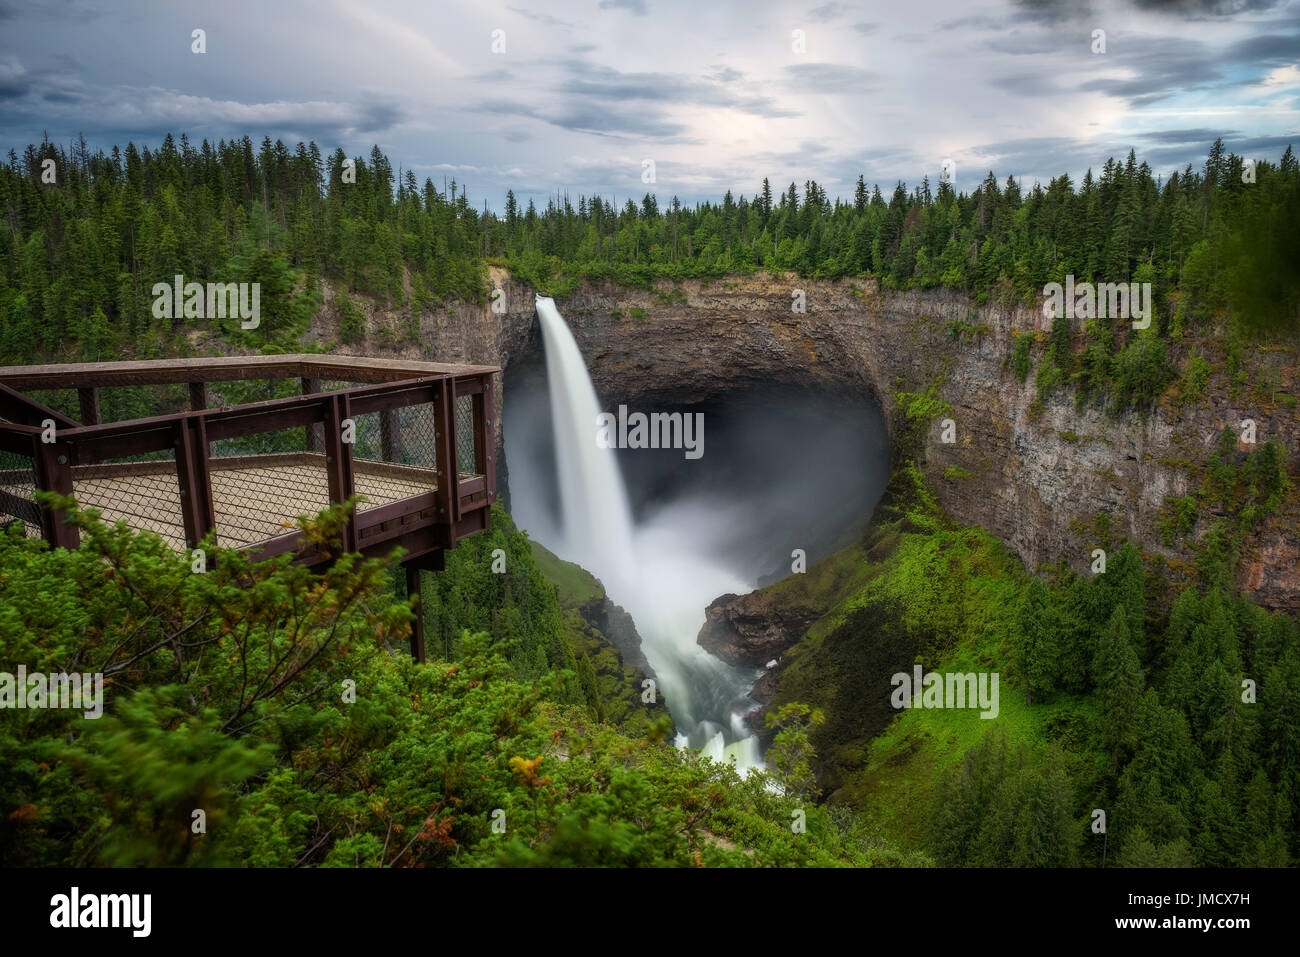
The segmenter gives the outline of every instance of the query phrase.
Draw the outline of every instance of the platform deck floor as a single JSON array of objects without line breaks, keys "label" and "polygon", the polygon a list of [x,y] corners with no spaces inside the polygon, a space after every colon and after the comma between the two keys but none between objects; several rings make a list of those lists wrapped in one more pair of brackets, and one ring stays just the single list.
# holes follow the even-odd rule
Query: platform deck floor
[{"label": "platform deck floor", "polygon": [[[242,548],[293,530],[298,515],[313,515],[330,505],[325,464],[270,464],[252,467],[222,468],[216,459],[210,471],[218,545]],[[122,471],[120,465],[110,474],[97,474],[92,468],[74,482],[74,495],[81,506],[99,509],[105,522],[123,521],[131,527],[156,532],[173,548],[185,547],[178,481],[174,472],[158,470]],[[433,469],[354,461],[354,482],[357,493],[368,499],[357,506],[360,511],[430,492],[437,486]],[[25,499],[31,496],[31,488],[4,488]]]}]

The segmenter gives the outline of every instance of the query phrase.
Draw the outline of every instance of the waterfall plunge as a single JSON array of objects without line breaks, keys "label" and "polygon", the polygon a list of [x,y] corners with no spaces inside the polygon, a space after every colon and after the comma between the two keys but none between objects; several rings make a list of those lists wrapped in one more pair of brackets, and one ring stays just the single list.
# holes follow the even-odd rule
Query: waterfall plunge
[{"label": "waterfall plunge", "polygon": [[[739,710],[755,674],[751,670],[732,667],[704,651],[694,640],[704,622],[704,608],[720,594],[749,592],[755,584],[701,557],[708,534],[720,519],[717,514],[684,506],[664,511],[640,527],[634,527],[623,482],[614,453],[596,445],[598,406],[595,390],[576,342],[551,298],[538,296],[535,302],[543,336],[563,517],[553,550],[588,569],[602,581],[611,600],[628,610],[636,624],[646,657],[657,674],[679,730],[678,745],[700,748],[714,760],[734,760],[740,771],[760,766],[756,739],[747,733]],[[527,515],[518,515],[525,527],[533,527]]]}]

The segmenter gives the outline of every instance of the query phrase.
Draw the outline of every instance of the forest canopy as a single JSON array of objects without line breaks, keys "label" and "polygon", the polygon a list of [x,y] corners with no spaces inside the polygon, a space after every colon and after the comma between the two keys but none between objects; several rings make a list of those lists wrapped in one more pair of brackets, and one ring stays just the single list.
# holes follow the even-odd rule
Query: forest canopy
[{"label": "forest canopy", "polygon": [[323,152],[317,144],[244,139],[197,144],[168,134],[156,148],[133,144],[92,152],[82,139],[68,150],[46,141],[0,163],[0,197],[10,229],[0,232],[0,362],[147,358],[184,349],[185,320],[154,317],[149,290],[179,274],[192,279],[261,283],[264,324],[252,335],[231,324],[222,333],[247,347],[287,346],[296,342],[320,304],[319,280],[329,280],[345,293],[365,293],[396,307],[428,308],[453,298],[482,302],[489,293],[486,265],[495,262],[553,294],[563,294],[584,277],[644,285],[656,279],[708,278],[763,269],[816,278],[873,277],[887,288],[953,288],[976,300],[1033,304],[1046,283],[1064,280],[1153,283],[1160,330],[1205,322],[1226,310],[1244,330],[1297,329],[1300,311],[1300,173],[1289,145],[1278,163],[1236,156],[1216,140],[1203,166],[1159,175],[1132,153],[1087,172],[1077,184],[1067,174],[1033,186],[989,173],[976,188],[957,193],[947,181],[869,187],[860,175],[851,198],[835,198],[817,181],[775,189],[766,178],[753,193],[690,205],[648,193],[619,207],[599,196],[552,196],[542,209],[507,192],[503,213],[471,201],[465,184],[436,184],[394,167],[377,145],[366,158]]}]

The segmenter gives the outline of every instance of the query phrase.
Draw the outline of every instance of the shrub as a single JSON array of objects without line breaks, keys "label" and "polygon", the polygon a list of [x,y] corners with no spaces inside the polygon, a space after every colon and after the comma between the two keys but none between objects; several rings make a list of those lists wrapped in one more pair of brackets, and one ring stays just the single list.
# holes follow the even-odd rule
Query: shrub
[{"label": "shrub", "polygon": [[1032,333],[1017,333],[1014,340],[1012,356],[1014,373],[1018,381],[1025,382],[1031,365],[1031,348],[1034,338]]}]

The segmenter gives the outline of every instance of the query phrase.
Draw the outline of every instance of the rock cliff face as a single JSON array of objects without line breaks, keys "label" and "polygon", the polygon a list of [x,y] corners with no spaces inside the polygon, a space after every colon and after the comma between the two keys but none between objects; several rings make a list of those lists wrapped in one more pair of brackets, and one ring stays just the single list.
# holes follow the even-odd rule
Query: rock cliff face
[{"label": "rock cliff face", "polygon": [[[958,520],[981,525],[1005,541],[1030,567],[1061,562],[1084,571],[1092,548],[1105,547],[1107,535],[1131,539],[1167,560],[1167,574],[1177,579],[1192,556],[1184,542],[1163,546],[1156,525],[1167,497],[1190,494],[1223,426],[1254,419],[1259,440],[1279,438],[1289,447],[1291,481],[1299,487],[1300,422],[1295,408],[1259,397],[1251,385],[1266,368],[1282,394],[1300,394],[1297,343],[1264,345],[1244,357],[1248,385],[1232,400],[1225,372],[1213,372],[1204,398],[1189,408],[1168,392],[1151,412],[1113,418],[1097,407],[1076,411],[1072,390],[1058,390],[1037,410],[1032,372],[1024,384],[1015,379],[1009,361],[1016,332],[1038,333],[1032,359],[1040,362],[1050,322],[1035,308],[972,307],[965,297],[946,291],[882,293],[868,280],[817,281],[756,276],[634,290],[586,283],[558,302],[592,371],[597,391],[607,404],[669,410],[740,389],[777,384],[876,400],[890,419],[898,392],[924,392],[931,384],[951,407],[957,441],[944,445],[936,420],[926,450],[926,469],[943,506]],[[502,365],[506,374],[536,374],[537,364],[522,361],[541,352],[532,288],[495,269],[492,279],[505,293],[505,312],[463,303],[418,317],[421,343],[390,354]],[[1245,540],[1240,584],[1262,605],[1300,612],[1300,496],[1293,492],[1281,511]],[[1193,344],[1221,371],[1224,348],[1213,338]],[[1204,533],[1216,516],[1201,513],[1190,539]],[[1170,361],[1180,367],[1190,344],[1172,346]],[[333,318],[328,303],[317,322],[326,338]],[[384,355],[372,336],[358,352]],[[803,290],[806,312],[792,311],[796,290]],[[372,315],[376,327],[401,321]],[[1110,533],[1095,521],[1106,512]],[[764,642],[755,636],[753,655]]]}]

